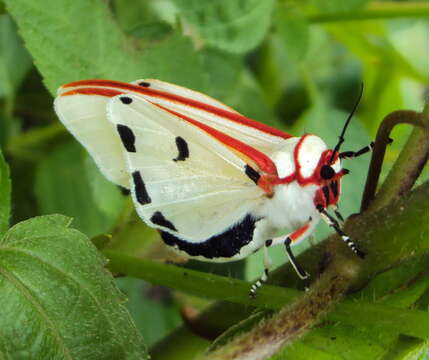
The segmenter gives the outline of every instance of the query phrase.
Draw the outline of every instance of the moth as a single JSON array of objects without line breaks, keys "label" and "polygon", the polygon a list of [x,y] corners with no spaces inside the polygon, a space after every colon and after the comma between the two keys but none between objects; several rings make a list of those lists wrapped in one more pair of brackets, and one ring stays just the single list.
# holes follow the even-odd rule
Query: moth
[{"label": "moth", "polygon": [[[342,218],[337,207],[341,192],[341,178],[349,172],[341,166],[341,159],[357,157],[371,150],[372,143],[358,151],[340,152],[346,129],[358,103],[346,121],[336,146],[331,150],[321,138],[314,134],[292,135],[246,117],[224,104],[204,94],[162,81],[149,79],[128,83],[109,80],[84,80],[66,84],[59,88],[54,104],[55,111],[63,124],[86,149],[107,179],[130,190],[137,213],[146,224],[159,230],[162,239],[166,245],[199,260],[221,262],[239,260],[260,249],[264,249],[264,271],[261,277],[250,289],[250,295],[254,296],[257,290],[267,278],[271,264],[267,250],[270,246],[283,245],[291,263],[300,278],[306,279],[310,276],[295,259],[290,247],[310,236],[321,219],[334,229],[353,252],[364,258],[364,254],[341,229]],[[276,237],[280,229],[289,229],[290,233]],[[331,208],[335,216],[328,213]]]}]

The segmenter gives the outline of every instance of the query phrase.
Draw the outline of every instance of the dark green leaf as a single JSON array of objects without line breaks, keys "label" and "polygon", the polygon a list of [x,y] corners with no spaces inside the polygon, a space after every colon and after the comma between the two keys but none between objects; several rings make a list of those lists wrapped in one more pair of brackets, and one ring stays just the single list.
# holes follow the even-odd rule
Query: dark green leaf
[{"label": "dark green leaf", "polygon": [[6,232],[9,227],[9,221],[11,213],[11,184],[8,164],[6,162],[0,149],[0,237]]},{"label": "dark green leaf", "polygon": [[5,14],[0,15],[0,98],[4,96],[9,96],[13,94],[23,79],[25,75],[31,66],[31,60],[27,52],[23,46],[21,39],[18,36],[16,27],[9,15]]},{"label": "dark green leaf", "polygon": [[142,334],[147,345],[151,346],[165,336],[181,323],[179,306],[174,300],[171,290],[163,287],[150,285],[139,279],[125,278],[119,278],[116,282],[118,286],[126,295],[128,299],[127,307],[135,322],[137,327]]},{"label": "dark green leaf", "polygon": [[175,5],[176,4],[185,20],[193,26],[198,35],[209,44],[217,47],[221,49],[236,53],[247,52],[259,44],[265,35],[270,25],[273,0],[244,0],[240,1],[218,0],[206,2],[198,0],[174,0]]},{"label": "dark green leaf", "polygon": [[30,219],[11,228],[1,241],[0,272],[0,287],[3,294],[0,321],[1,342],[0,349],[3,358],[14,359],[146,359],[146,351],[142,339],[123,305],[123,298],[104,268],[105,260],[83,234],[69,227],[71,219],[58,215],[53,215]]}]

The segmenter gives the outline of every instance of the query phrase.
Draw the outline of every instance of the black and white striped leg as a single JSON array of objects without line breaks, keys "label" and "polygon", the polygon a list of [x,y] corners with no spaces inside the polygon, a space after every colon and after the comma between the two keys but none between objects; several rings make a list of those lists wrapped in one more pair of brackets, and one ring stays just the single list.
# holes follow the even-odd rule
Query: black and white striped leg
[{"label": "black and white striped leg", "polygon": [[249,293],[249,297],[251,298],[255,298],[256,296],[257,290],[267,281],[270,269],[272,266],[272,262],[270,257],[269,256],[267,247],[271,246],[272,241],[271,240],[267,240],[265,245],[264,248],[264,271],[262,275],[259,280],[256,281],[251,287]]},{"label": "black and white striped leg", "polygon": [[339,156],[340,156],[341,159],[345,159],[358,157],[368,152],[372,151],[374,146],[374,142],[371,142],[370,144],[361,149],[357,151],[349,151],[341,152]]},{"label": "black and white striped leg", "polygon": [[344,223],[344,219],[342,215],[339,211],[338,205],[335,205],[334,208],[334,213],[337,218],[339,222],[339,225],[342,227]]},{"label": "black and white striped leg", "polygon": [[366,257],[365,256],[365,253],[358,249],[355,243],[351,240],[349,236],[344,233],[341,229],[338,223],[323,207],[324,206],[319,205],[317,208],[322,218],[329,226],[333,227],[336,232],[340,235],[342,239],[349,247],[355,254],[362,258]]}]

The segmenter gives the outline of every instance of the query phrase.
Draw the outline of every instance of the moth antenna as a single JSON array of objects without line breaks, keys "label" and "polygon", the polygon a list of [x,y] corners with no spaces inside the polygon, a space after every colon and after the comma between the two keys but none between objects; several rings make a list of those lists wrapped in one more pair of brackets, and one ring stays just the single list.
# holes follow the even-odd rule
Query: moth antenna
[{"label": "moth antenna", "polygon": [[363,90],[364,86],[361,82],[360,91],[358,97],[351,112],[347,118],[345,124],[339,137],[339,140],[334,149],[330,158],[329,163],[332,164],[335,154],[339,153],[339,150],[341,146],[345,139],[344,138],[345,133],[350,122],[352,118],[355,113],[360,102],[363,94]]}]

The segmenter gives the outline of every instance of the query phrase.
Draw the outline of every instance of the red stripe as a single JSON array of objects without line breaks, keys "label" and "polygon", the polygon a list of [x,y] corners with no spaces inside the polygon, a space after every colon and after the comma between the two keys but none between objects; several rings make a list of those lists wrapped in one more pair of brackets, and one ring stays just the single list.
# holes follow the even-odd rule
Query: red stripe
[{"label": "red stripe", "polygon": [[97,86],[112,87],[136,92],[144,95],[167,99],[176,102],[205,111],[241,124],[247,126],[254,128],[266,133],[286,139],[292,137],[292,135],[267,125],[263,124],[239,114],[227,110],[221,109],[215,106],[181,96],[165,92],[118,81],[108,80],[102,80],[96,79],[94,80],[85,80],[73,82],[63,85],[63,88],[82,86]]},{"label": "red stripe", "polygon": [[[276,167],[270,158],[261,152],[246,144],[240,141],[212,128],[211,127],[200,122],[157,104],[153,104],[175,115],[200,128],[226,145],[231,147],[245,155],[252,160],[258,165],[259,169],[269,174],[277,176],[277,172]],[[62,96],[66,96],[78,94],[93,95],[97,95],[111,97],[122,94],[120,91],[102,88],[82,88],[76,89],[63,93]]]},{"label": "red stripe", "polygon": [[293,242],[297,241],[308,229],[310,225],[307,222],[306,224],[302,226],[302,227],[298,229],[290,235],[289,236]]},{"label": "red stripe", "polygon": [[168,112],[194,125],[226,145],[245,155],[256,163],[260,170],[268,174],[272,175],[277,176],[277,170],[275,165],[270,158],[261,152],[248,145],[213,128],[200,122],[159,105],[155,104],[155,105]]},{"label": "red stripe", "polygon": [[109,97],[113,97],[121,94],[124,93],[116,90],[101,88],[93,88],[89,87],[87,88],[83,88],[71,90],[60,95],[63,96],[67,96],[79,94],[88,95],[97,95]]}]

